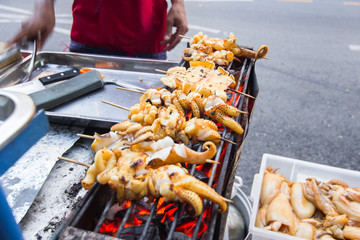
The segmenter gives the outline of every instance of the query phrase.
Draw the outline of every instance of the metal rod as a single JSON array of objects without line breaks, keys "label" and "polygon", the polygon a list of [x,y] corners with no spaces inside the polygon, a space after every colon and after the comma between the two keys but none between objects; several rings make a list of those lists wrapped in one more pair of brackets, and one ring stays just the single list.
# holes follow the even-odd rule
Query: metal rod
[{"label": "metal rod", "polygon": [[[207,200],[203,200],[203,210],[201,214],[199,216],[196,223],[194,231],[192,237],[192,239],[196,239],[199,231],[205,207],[209,204],[206,203],[208,202]],[[210,179],[209,177],[208,185],[211,187],[212,182],[214,178],[215,173],[217,168],[217,164],[214,164],[212,167],[211,172]],[[223,148],[224,143],[222,140],[218,148],[217,149],[215,160],[217,162],[219,162],[220,156],[221,153]],[[226,127],[224,130],[225,134],[226,132]],[[223,134],[224,136],[224,133]]]},{"label": "metal rod", "polygon": [[82,218],[86,211],[88,211],[89,207],[92,202],[92,201],[97,194],[100,189],[100,185],[96,182],[95,182],[94,186],[90,189],[88,193],[90,197],[86,201],[85,203],[78,214],[77,213],[75,218],[71,223],[70,221],[71,226],[76,226],[81,217]]},{"label": "metal rod", "polygon": [[176,203],[178,208],[175,213],[174,219],[173,220],[169,231],[167,236],[166,240],[171,240],[174,232],[177,225],[178,219],[183,207],[184,206],[180,203],[178,202]]},{"label": "metal rod", "polygon": [[157,208],[158,203],[159,199],[158,197],[155,202],[154,202],[151,210],[147,220],[143,229],[142,233],[140,237],[140,240],[145,239],[148,237],[147,234],[147,232],[153,217]]},{"label": "metal rod", "polygon": [[[193,163],[190,173],[190,175],[194,175],[194,173],[196,169],[196,165],[194,164]],[[202,215],[204,211],[204,206],[201,214],[200,214],[196,224],[198,224],[198,223],[202,217]],[[197,229],[195,228],[194,232],[193,233],[192,237],[194,237],[194,234],[197,238],[197,233],[195,230]],[[202,147],[201,145],[200,145],[197,150],[199,152],[201,151]],[[197,232],[198,231],[199,230],[198,228]],[[179,212],[179,209],[178,210]]]},{"label": "metal rod", "polygon": [[195,227],[194,231],[192,235],[192,240],[196,240],[197,238],[198,232],[199,232],[202,220],[205,209],[207,206],[208,201],[206,199],[204,200],[203,201],[203,209],[201,213],[198,217]]},{"label": "metal rod", "polygon": [[229,71],[231,69],[233,62],[232,60],[227,67],[226,70]]},{"label": "metal rod", "polygon": [[119,238],[119,237],[121,234],[125,225],[128,220],[128,219],[130,216],[131,212],[134,207],[135,203],[135,201],[134,199],[131,203],[130,207],[127,210],[124,217],[123,218],[118,230],[115,237]]},{"label": "metal rod", "polygon": [[112,191],[110,199],[110,201],[108,201],[96,226],[94,230],[95,233],[99,232],[100,227],[101,229],[102,224],[104,221],[110,209],[114,204],[116,202],[116,198],[115,193],[116,192]]},{"label": "metal rod", "polygon": [[[244,61],[243,66],[242,66],[238,82],[236,88],[237,89],[239,89],[245,72],[245,67],[247,64],[248,60],[247,57]],[[240,101],[241,95],[238,100],[237,102],[234,97],[232,103],[233,106],[238,108],[239,110],[239,106],[238,106]]]}]

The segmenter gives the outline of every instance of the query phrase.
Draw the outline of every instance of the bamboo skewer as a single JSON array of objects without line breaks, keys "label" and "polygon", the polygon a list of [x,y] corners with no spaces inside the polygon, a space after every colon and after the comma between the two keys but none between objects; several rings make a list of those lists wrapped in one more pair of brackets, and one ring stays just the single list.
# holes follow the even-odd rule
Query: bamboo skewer
[{"label": "bamboo skewer", "polygon": [[132,92],[144,94],[146,92],[142,91],[134,90],[126,88],[119,87],[115,87],[118,89]]},{"label": "bamboo skewer", "polygon": [[[62,157],[61,156],[57,158],[60,160],[61,160],[73,163],[75,164],[84,166],[89,168],[92,165],[84,163],[68,158],[64,157]],[[206,163],[217,164],[219,164],[219,162],[212,160],[205,160]]]},{"label": "bamboo skewer", "polygon": [[78,133],[77,136],[80,137],[90,139],[96,139],[96,137],[94,136],[82,134]]},{"label": "bamboo skewer", "polygon": [[232,89],[228,88],[230,89],[226,89],[226,91],[230,91],[243,95],[253,99],[256,99],[256,97],[250,95],[236,90]]},{"label": "bamboo skewer", "polygon": [[[246,96],[253,99],[256,99],[256,97],[254,97],[248,94],[232,89],[226,89],[226,91],[230,91]],[[143,94],[146,92],[135,90],[130,89],[119,87],[116,88],[118,89],[128,91],[138,93]]]},{"label": "bamboo skewer", "polygon": [[234,142],[225,138],[221,137],[220,139],[223,141],[233,144],[237,146],[237,143]]},{"label": "bamboo skewer", "polygon": [[217,164],[219,164],[219,162],[212,160],[205,160],[206,163]]},{"label": "bamboo skewer", "polygon": [[[117,104],[112,103],[104,100],[102,100],[102,102],[110,105],[113,106],[120,108],[127,111],[130,111],[130,109]],[[239,111],[239,113],[245,114],[249,114],[248,112],[244,111]]]},{"label": "bamboo skewer", "polygon": [[89,168],[91,165],[89,164],[83,163],[69,158],[63,157],[58,157],[59,160],[63,160],[68,162],[75,163],[75,164],[84,166]]},{"label": "bamboo skewer", "polygon": [[179,37],[187,39],[191,39],[190,40],[193,38],[187,36],[181,35],[179,35]]},{"label": "bamboo skewer", "polygon": [[162,73],[167,74],[167,71],[159,69],[155,69],[156,72],[158,72]]},{"label": "bamboo skewer", "polygon": [[[76,135],[83,138],[92,139],[96,139],[96,137],[94,136],[82,134],[77,133],[79,134]],[[220,139],[227,142],[232,144],[237,145],[236,143],[225,138],[223,138],[221,137]],[[212,163],[216,164],[218,162],[214,162],[211,160],[207,160],[208,163]]]},{"label": "bamboo skewer", "polygon": [[244,114],[249,114],[249,113],[245,111],[240,111],[239,109],[239,113]]},{"label": "bamboo skewer", "polygon": [[110,105],[113,106],[120,108],[127,111],[130,111],[130,109],[116,104],[109,102],[105,100],[102,100],[102,102]]}]

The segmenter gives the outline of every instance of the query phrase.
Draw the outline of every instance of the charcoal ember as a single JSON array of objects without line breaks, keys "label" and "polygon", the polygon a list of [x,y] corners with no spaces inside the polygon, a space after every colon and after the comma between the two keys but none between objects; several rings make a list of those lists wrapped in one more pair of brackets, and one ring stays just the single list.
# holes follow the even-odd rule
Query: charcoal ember
[{"label": "charcoal ember", "polygon": [[[122,232],[119,237],[122,239],[127,240],[135,240],[139,239],[142,234],[143,233],[145,224],[138,226],[132,226],[124,228]],[[150,225],[147,230],[146,235],[145,235],[147,240],[148,239],[161,240],[159,233],[158,227],[154,225]]]},{"label": "charcoal ember", "polygon": [[181,232],[174,232],[172,236],[172,240],[190,240],[191,238],[185,234]]},{"label": "charcoal ember", "polygon": [[135,209],[136,212],[143,210],[146,210],[151,211],[152,205],[152,201],[146,201],[147,198],[145,196],[144,198],[136,202]]},{"label": "charcoal ember", "polygon": [[[196,169],[195,170],[193,176],[199,180],[203,182],[207,183],[209,179],[207,175],[203,172]],[[191,171],[191,169],[187,169],[190,171]]]}]

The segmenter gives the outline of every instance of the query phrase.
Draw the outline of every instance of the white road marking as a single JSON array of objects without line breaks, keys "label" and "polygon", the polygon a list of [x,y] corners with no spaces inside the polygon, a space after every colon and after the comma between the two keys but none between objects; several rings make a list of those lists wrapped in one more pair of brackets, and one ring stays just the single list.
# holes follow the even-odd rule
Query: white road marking
[{"label": "white road marking", "polygon": [[56,27],[54,27],[54,32],[61,33],[66,35],[70,35],[70,32],[72,32],[68,29],[63,28],[59,27],[54,26]]},{"label": "white road marking", "polygon": [[360,45],[355,45],[349,44],[349,49],[352,51],[360,51]]},{"label": "white road marking", "polygon": [[72,24],[73,20],[71,19],[66,19],[56,18],[56,23],[68,24]]},{"label": "white road marking", "polygon": [[20,18],[24,19],[29,17],[28,15],[16,14],[10,14],[4,13],[0,13],[0,18],[12,19],[16,19]]},{"label": "white road marking", "polygon": [[60,14],[56,14],[56,17],[70,18],[72,18],[72,14],[68,14],[62,13],[64,14],[58,13]]},{"label": "white road marking", "polygon": [[29,15],[32,14],[32,11],[30,11],[18,8],[12,7],[11,7],[4,5],[0,4],[0,9],[2,9],[14,12],[25,14]]},{"label": "white road marking", "polygon": [[8,19],[0,19],[0,23],[7,23],[14,22],[12,20]]},{"label": "white road marking", "polygon": [[209,28],[203,26],[193,25],[189,24],[189,28],[192,29],[201,31],[208,32],[216,34],[220,33],[221,31],[217,29]]},{"label": "white road marking", "polygon": [[0,23],[16,23],[23,22],[23,19],[0,19]]},{"label": "white road marking", "polygon": [[299,2],[308,3],[312,3],[312,0],[279,0],[277,1],[284,2]]}]

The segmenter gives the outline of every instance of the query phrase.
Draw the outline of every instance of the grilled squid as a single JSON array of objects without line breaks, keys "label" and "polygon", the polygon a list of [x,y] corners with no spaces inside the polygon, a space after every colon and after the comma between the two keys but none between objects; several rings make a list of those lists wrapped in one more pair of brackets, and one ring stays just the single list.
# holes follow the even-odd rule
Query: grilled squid
[{"label": "grilled squid", "polygon": [[157,168],[164,165],[179,163],[203,164],[209,161],[216,153],[216,147],[214,143],[210,142],[203,143],[203,149],[207,151],[203,152],[197,152],[187,147],[183,144],[175,144],[171,146],[165,148],[155,153],[150,157],[146,159],[147,164],[153,168]]},{"label": "grilled squid", "polygon": [[186,122],[185,127],[185,134],[187,134],[194,142],[201,141],[211,141],[215,143],[215,144],[219,144],[220,143],[220,139],[221,137],[218,131],[218,127],[216,125],[213,121],[199,118],[193,118]]},{"label": "grilled squid", "polygon": [[166,165],[154,170],[150,178],[149,183],[149,190],[152,195],[158,197],[162,196],[165,197],[165,201],[175,201],[179,200],[187,203],[193,207],[194,211],[194,216],[198,216],[202,213],[203,206],[201,198],[204,198],[210,201],[217,203],[220,207],[219,211],[222,212],[226,211],[227,208],[226,199],[221,196],[213,189],[206,184],[189,175],[186,169],[178,166],[172,165]]},{"label": "grilled squid", "polygon": [[91,146],[91,149],[95,152],[96,152],[115,143],[116,142],[121,140],[122,138],[122,136],[117,134],[113,131],[111,131],[109,132],[101,135],[97,133],[94,134],[95,139],[94,140]]},{"label": "grilled squid", "polygon": [[85,178],[81,181],[83,188],[87,190],[91,188],[93,185],[97,177],[101,172],[110,170],[116,166],[117,160],[117,159],[114,152],[105,148],[101,150],[97,152],[96,151],[94,163],[90,166],[86,173],[86,174]]}]

